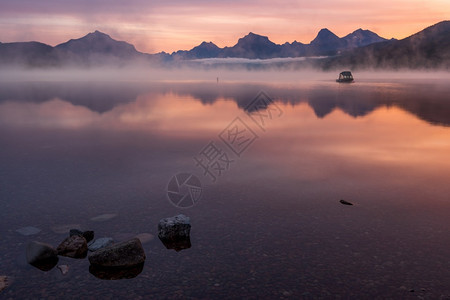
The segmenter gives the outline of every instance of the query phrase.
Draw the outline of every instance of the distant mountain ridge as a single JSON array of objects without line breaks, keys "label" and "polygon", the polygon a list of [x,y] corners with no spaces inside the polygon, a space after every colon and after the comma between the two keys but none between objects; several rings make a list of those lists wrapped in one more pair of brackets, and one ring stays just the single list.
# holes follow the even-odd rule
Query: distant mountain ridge
[{"label": "distant mountain ridge", "polygon": [[[277,44],[273,42],[266,36],[259,35],[251,32],[237,41],[233,46],[221,48],[211,42],[203,42],[190,50],[181,50],[169,54],[164,52],[153,54],[148,54],[137,51],[133,45],[123,41],[117,41],[106,34],[96,31],[77,39],[72,39],[54,47],[38,42],[28,42],[0,43],[0,66],[21,66],[27,68],[48,68],[70,66],[83,67],[108,66],[125,66],[133,64],[144,66],[153,64],[162,66],[184,64],[195,64],[198,59],[211,58],[234,58],[261,59],[297,57],[325,57],[320,59],[300,60],[294,62],[278,63],[276,67],[287,67],[297,69],[312,67],[321,69],[404,68],[431,68],[450,69],[450,21],[442,21],[402,40],[387,40],[368,30],[359,29],[341,38],[325,28],[320,30],[317,35],[308,45],[295,41],[291,43]],[[255,64],[252,68],[272,67],[266,63],[263,67]]]},{"label": "distant mountain ridge", "polygon": [[31,67],[37,67],[56,66],[59,62],[58,58],[55,54],[54,48],[48,45],[38,42],[26,42],[4,43],[0,43],[0,65],[25,65]]},{"label": "distant mountain ridge", "polygon": [[139,55],[139,53],[132,44],[122,41],[117,41],[113,39],[108,35],[104,33],[97,31],[90,33],[83,37],[78,39],[72,39],[64,43],[60,44],[55,47],[57,49],[63,50],[77,54],[90,53],[96,53],[96,52],[109,54],[113,54],[116,56],[124,56],[132,54]]},{"label": "distant mountain ridge", "polygon": [[374,68],[392,68],[396,69],[403,68],[410,68],[414,69],[419,68],[430,68],[450,69],[450,21],[442,21],[404,39],[385,41],[380,43],[372,44],[345,52],[341,56],[325,60],[322,67],[328,69],[341,66],[346,66],[353,69]]},{"label": "distant mountain ridge", "polygon": [[320,30],[315,39],[309,44],[305,44],[295,41],[291,43],[287,42],[281,45],[273,42],[266,36],[259,35],[252,32],[238,40],[237,44],[231,47],[220,48],[211,42],[208,43],[204,42],[190,50],[183,50],[171,53],[171,56],[177,59],[225,58],[227,57],[257,59],[263,59],[285,57],[319,56],[328,55],[335,55],[341,50],[346,50],[371,44],[386,41],[388,40],[368,30],[359,29],[342,38],[340,38],[329,30],[325,28]]},{"label": "distant mountain ridge", "polygon": [[39,42],[17,42],[0,44],[0,65],[25,65],[31,67],[48,67],[74,65],[79,66],[96,66],[109,64],[118,65],[122,65],[135,60],[148,60],[151,55],[142,53],[136,50],[134,46],[123,41],[118,41],[113,39],[107,34],[96,31],[78,39],[72,39],[66,42],[53,47]]},{"label": "distant mountain ridge", "polygon": [[221,48],[211,42],[204,42],[190,50],[181,50],[170,54],[164,53],[148,54],[137,51],[133,45],[123,41],[117,41],[108,35],[97,30],[81,38],[69,40],[54,47],[37,42],[0,43],[0,64],[7,65],[21,64],[31,67],[49,67],[70,65],[83,66],[95,66],[108,64],[123,65],[135,60],[158,62],[164,62],[210,58],[224,58],[229,57],[238,58],[263,59],[281,57],[295,57],[312,56],[335,55],[341,50],[386,41],[373,32],[358,30],[343,38],[339,38],[327,29],[322,29],[310,44],[304,44],[296,41],[280,45],[273,42],[266,36],[259,35],[251,32],[238,40],[234,46]]}]

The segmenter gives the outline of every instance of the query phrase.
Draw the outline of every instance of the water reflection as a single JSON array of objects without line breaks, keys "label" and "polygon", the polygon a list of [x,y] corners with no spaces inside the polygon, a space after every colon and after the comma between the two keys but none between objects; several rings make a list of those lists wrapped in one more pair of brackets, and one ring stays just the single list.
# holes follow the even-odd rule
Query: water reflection
[{"label": "water reflection", "polygon": [[[37,103],[56,102],[61,101],[70,103],[76,107],[70,110],[80,110],[83,106],[93,113],[102,114],[113,110],[118,107],[124,109],[143,98],[155,100],[175,96],[180,99],[193,99],[198,100],[203,104],[211,104],[226,100],[234,101],[241,109],[245,108],[261,90],[267,92],[270,96],[284,104],[296,105],[307,103],[313,109],[316,116],[322,119],[338,108],[353,117],[364,116],[381,107],[388,107],[397,106],[432,124],[450,126],[450,104],[448,100],[448,88],[444,80],[420,81],[411,80],[392,82],[358,82],[352,85],[337,85],[332,82],[313,82],[299,83],[295,86],[291,84],[258,84],[252,83],[232,84],[228,83],[214,84],[210,82],[180,83],[147,83],[129,82],[123,83],[96,82],[92,83],[82,82],[18,82],[0,83],[0,103],[11,101],[22,103],[26,102]],[[64,112],[64,105],[60,103],[47,103],[48,110],[53,110],[53,106]],[[190,108],[171,105],[171,109],[178,108],[187,113]],[[141,110],[147,110],[151,107],[141,107]],[[8,107],[3,107],[2,111],[8,110]]]},{"label": "water reflection", "polygon": [[96,277],[100,279],[107,280],[112,280],[129,279],[134,278],[142,272],[144,267],[144,263],[128,268],[101,267],[93,265],[89,265],[89,272]]},{"label": "water reflection", "polygon": [[[294,87],[289,86],[195,83],[129,83],[61,84],[51,83],[24,85],[18,83],[0,91],[0,130],[6,133],[4,141],[14,147],[7,135],[17,133],[27,139],[29,134],[23,135],[23,130],[37,133],[36,137],[49,135],[38,139],[34,156],[41,152],[46,156],[66,154],[62,159],[70,165],[73,160],[85,163],[88,170],[98,165],[96,172],[102,172],[119,157],[137,161],[153,152],[151,164],[154,171],[165,172],[190,171],[196,170],[191,158],[219,134],[237,116],[245,117],[244,109],[262,89],[272,97],[283,112],[281,119],[272,122],[268,131],[263,133],[250,119],[244,119],[260,137],[256,142],[257,146],[251,148],[251,156],[244,160],[248,169],[236,178],[244,181],[263,176],[275,176],[280,179],[315,180],[340,176],[334,172],[354,172],[355,168],[367,168],[360,175],[360,179],[372,176],[381,177],[381,165],[392,170],[384,179],[396,180],[396,176],[407,176],[415,167],[428,174],[449,165],[450,142],[448,127],[450,123],[450,101],[446,98],[448,86],[411,83],[357,83],[345,86],[324,82],[315,82]],[[272,167],[264,172],[254,169],[265,156],[265,164]],[[72,151],[66,150],[67,140],[78,147]],[[448,179],[445,172],[434,179],[439,182]],[[86,176],[77,174],[78,167],[72,171],[73,176]],[[65,139],[55,138],[55,134],[65,136]],[[243,163],[233,163],[232,169]],[[195,169],[176,169],[185,166]],[[112,153],[104,157],[105,151]],[[105,145],[98,143],[105,140]]]},{"label": "water reflection", "polygon": [[178,252],[182,250],[188,249],[192,247],[191,246],[190,236],[182,236],[184,237],[179,237],[172,239],[167,239],[159,237],[160,240],[164,246],[168,249],[173,249]]}]

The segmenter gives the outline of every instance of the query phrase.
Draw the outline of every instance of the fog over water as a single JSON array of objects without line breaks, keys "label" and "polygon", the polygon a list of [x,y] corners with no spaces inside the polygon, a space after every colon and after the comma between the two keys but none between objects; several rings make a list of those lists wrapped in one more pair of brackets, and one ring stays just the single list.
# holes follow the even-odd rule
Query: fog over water
[{"label": "fog over water", "polygon": [[[5,67],[0,72],[0,78],[1,82],[16,81],[59,81],[64,80],[85,81],[89,80],[100,81],[188,81],[196,80],[210,81],[216,81],[217,77],[222,81],[234,81],[251,82],[258,81],[271,83],[287,82],[298,83],[307,80],[322,80],[329,81],[337,78],[340,71],[333,70],[329,71],[322,71],[312,68],[306,68],[299,70],[294,70],[279,68],[275,66],[263,69],[256,69],[246,70],[245,60],[249,61],[251,65],[267,61],[268,66],[274,59],[258,60],[254,59],[208,59],[196,60],[208,65],[210,61],[230,60],[231,67],[221,65],[209,67],[204,65],[193,66],[153,67],[151,65],[133,66],[118,68],[114,67],[70,68],[29,69]],[[411,79],[428,80],[433,79],[446,80],[450,79],[450,72],[446,71],[420,70],[408,70],[384,71],[368,69],[354,72],[355,81],[379,79],[388,81],[392,79]],[[279,59],[282,60],[291,60],[291,58]],[[297,58],[302,60],[305,58]]]}]

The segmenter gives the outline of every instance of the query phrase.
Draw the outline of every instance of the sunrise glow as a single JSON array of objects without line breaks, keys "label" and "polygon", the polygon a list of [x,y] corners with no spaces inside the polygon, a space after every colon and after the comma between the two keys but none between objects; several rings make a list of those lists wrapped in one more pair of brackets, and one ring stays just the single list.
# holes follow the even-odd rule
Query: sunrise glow
[{"label": "sunrise glow", "polygon": [[27,41],[39,41],[53,46],[73,38],[81,37],[90,32],[97,30],[110,34],[113,38],[130,42],[140,51],[151,53],[163,51],[170,52],[182,49],[190,49],[204,41],[211,41],[220,47],[235,45],[238,39],[249,32],[253,32],[267,36],[274,42],[279,43],[298,41],[304,43],[309,43],[321,28],[327,28],[341,37],[359,28],[368,29],[386,38],[402,39],[440,21],[448,19],[450,15],[450,2],[441,0],[422,1],[418,0],[407,1],[403,0],[353,1],[349,0],[293,1],[200,1],[144,1],[140,0],[124,1],[88,1],[64,2],[55,0],[40,2],[22,0],[2,2],[0,10],[0,42]]}]

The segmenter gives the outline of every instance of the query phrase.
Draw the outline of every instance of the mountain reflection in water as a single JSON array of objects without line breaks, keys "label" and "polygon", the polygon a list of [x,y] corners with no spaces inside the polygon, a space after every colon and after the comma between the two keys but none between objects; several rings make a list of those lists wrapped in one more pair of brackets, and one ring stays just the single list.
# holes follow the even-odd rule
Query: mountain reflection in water
[{"label": "mountain reflection in water", "polygon": [[182,83],[139,83],[95,82],[91,83],[83,82],[16,82],[0,83],[0,103],[10,100],[27,102],[40,103],[55,99],[60,99],[78,106],[84,106],[93,112],[104,113],[111,110],[116,106],[136,101],[137,97],[144,95],[149,98],[165,95],[172,93],[182,97],[190,97],[199,101],[204,104],[212,104],[222,99],[234,101],[240,108],[244,108],[260,91],[264,91],[278,101],[282,103],[294,105],[305,103],[312,107],[317,117],[321,118],[325,117],[335,109],[340,109],[349,115],[355,117],[364,116],[378,108],[396,106],[415,115],[419,118],[433,124],[450,126],[450,102],[448,98],[448,89],[444,83],[434,80],[426,81],[420,80],[400,81],[390,83],[373,81],[359,82],[352,85],[337,85],[333,82],[314,82],[300,83],[296,85],[288,84],[234,84],[228,83],[214,84],[210,82]]}]

